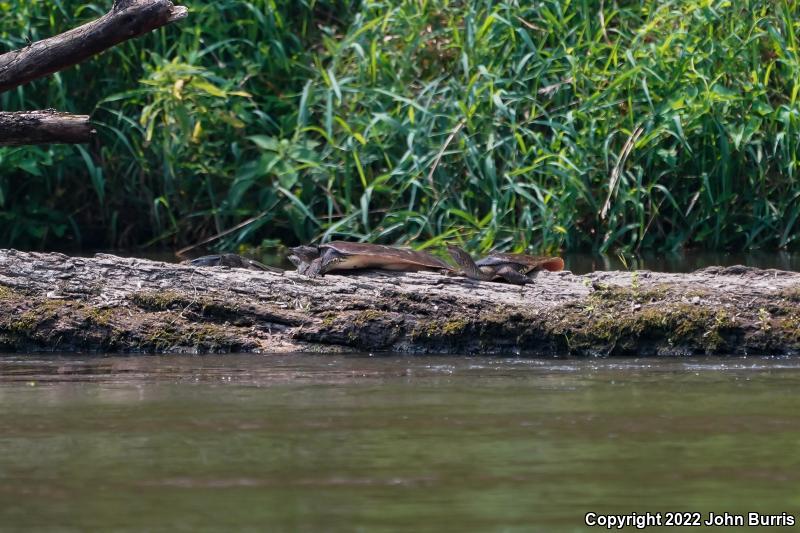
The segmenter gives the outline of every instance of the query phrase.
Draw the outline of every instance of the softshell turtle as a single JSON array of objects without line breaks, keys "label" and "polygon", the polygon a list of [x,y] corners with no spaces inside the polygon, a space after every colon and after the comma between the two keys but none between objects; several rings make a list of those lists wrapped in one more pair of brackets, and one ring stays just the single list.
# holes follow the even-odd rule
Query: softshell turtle
[{"label": "softshell turtle", "polygon": [[257,261],[243,257],[237,254],[227,253],[203,256],[184,263],[194,266],[205,267],[212,267],[223,266],[235,268],[242,268],[254,270],[267,271],[279,273],[284,272],[281,269],[265,265]]},{"label": "softshell turtle", "polygon": [[531,256],[523,254],[499,253],[493,253],[485,258],[475,262],[470,255],[460,248],[450,245],[448,251],[453,259],[469,278],[484,281],[492,281],[498,279],[503,279],[511,283],[522,285],[533,282],[533,274],[540,270],[559,271],[564,268],[564,260],[558,257]]},{"label": "softshell turtle", "polygon": [[387,270],[412,272],[417,271],[438,271],[450,273],[455,270],[444,261],[426,252],[375,244],[334,241],[316,246],[300,246],[290,249],[289,260],[295,264],[299,273],[312,277],[339,270],[366,269],[370,268]]},{"label": "softshell turtle", "polygon": [[308,245],[303,245],[291,248],[290,249],[290,254],[287,259],[297,267],[297,272],[301,274],[305,274],[312,262],[319,257],[320,254],[318,246]]}]

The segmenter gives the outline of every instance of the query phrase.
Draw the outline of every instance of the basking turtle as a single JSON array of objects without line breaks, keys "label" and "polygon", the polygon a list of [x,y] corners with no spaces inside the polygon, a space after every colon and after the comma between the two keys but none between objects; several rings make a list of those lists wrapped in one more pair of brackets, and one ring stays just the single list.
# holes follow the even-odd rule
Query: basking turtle
[{"label": "basking turtle", "polygon": [[303,245],[291,248],[290,249],[290,255],[286,258],[297,267],[297,272],[304,275],[312,262],[319,257],[320,254],[318,246],[308,245]]},{"label": "basking turtle", "polygon": [[237,254],[227,253],[203,256],[183,263],[194,266],[205,267],[212,267],[223,266],[235,268],[243,268],[247,269],[283,273],[282,269],[265,265],[257,261],[243,257]]},{"label": "basking turtle", "polygon": [[524,254],[494,253],[476,262],[465,251],[458,247],[451,245],[447,247],[451,256],[468,278],[490,282],[497,279],[503,279],[511,283],[522,285],[533,282],[533,274],[540,270],[559,271],[564,268],[564,260],[558,257],[529,256]]},{"label": "basking turtle", "polygon": [[316,246],[300,246],[290,249],[289,260],[295,264],[299,273],[314,277],[334,271],[372,268],[377,269],[412,272],[417,271],[438,271],[451,273],[455,270],[444,261],[426,252],[373,244],[336,241]]}]

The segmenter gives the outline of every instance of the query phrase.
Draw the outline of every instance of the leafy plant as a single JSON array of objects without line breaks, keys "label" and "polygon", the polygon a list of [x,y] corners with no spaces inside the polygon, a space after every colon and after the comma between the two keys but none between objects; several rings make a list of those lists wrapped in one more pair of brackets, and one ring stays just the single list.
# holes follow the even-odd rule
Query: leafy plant
[{"label": "leafy plant", "polygon": [[[604,2],[544,0],[540,2],[428,0],[421,2],[253,1],[225,0],[211,4],[189,2],[191,17],[179,25],[125,45],[52,79],[0,96],[0,107],[11,109],[49,106],[85,112],[97,102],[98,144],[83,148],[64,147],[0,150],[0,190],[4,216],[30,228],[0,234],[4,245],[50,247],[68,239],[88,245],[183,245],[224,233],[216,245],[228,248],[272,238],[285,242],[342,238],[436,246],[444,240],[460,241],[473,249],[670,250],[687,247],[719,249],[796,246],[800,191],[795,177],[800,144],[798,4],[784,0],[608,1]],[[0,5],[0,46],[11,48],[64,29],[103,11],[100,6],[69,0],[52,5],[8,0]]]}]

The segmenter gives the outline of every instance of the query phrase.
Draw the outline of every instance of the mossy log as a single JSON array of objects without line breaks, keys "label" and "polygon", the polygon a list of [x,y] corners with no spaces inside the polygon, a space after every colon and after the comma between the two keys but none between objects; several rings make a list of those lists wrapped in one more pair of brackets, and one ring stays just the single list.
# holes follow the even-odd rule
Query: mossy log
[{"label": "mossy log", "polygon": [[687,275],[649,272],[541,273],[534,284],[521,287],[425,273],[398,274],[374,272],[310,279],[291,272],[280,274],[225,268],[203,268],[98,254],[93,259],[0,249],[0,351],[111,352],[318,352],[341,351],[563,356],[747,354],[797,354],[800,350],[800,273],[742,267],[711,267]]}]

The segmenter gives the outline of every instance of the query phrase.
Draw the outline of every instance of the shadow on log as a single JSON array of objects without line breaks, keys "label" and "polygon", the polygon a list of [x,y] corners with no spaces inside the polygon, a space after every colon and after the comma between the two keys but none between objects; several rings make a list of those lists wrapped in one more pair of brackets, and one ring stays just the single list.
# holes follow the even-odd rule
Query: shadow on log
[{"label": "shadow on log", "polygon": [[0,351],[207,352],[395,351],[413,353],[432,353],[561,356],[748,354],[797,354],[800,348],[800,274],[743,267],[712,267],[686,275],[647,272],[598,272],[580,277],[567,272],[540,274],[535,284],[523,288],[497,283],[482,283],[430,273],[397,274],[377,273],[309,279],[292,272],[281,274],[224,268],[201,268],[104,255],[82,258],[2,250],[0,256]]}]

